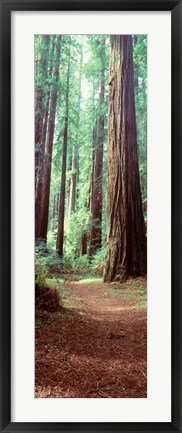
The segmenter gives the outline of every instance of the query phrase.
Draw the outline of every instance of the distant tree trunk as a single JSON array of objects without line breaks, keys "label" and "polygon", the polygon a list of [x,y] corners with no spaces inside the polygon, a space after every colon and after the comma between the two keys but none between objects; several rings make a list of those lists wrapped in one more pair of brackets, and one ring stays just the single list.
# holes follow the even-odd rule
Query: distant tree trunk
[{"label": "distant tree trunk", "polygon": [[57,196],[56,210],[56,212],[58,216],[59,209],[59,205],[60,193],[58,193]]},{"label": "distant tree trunk", "polygon": [[97,137],[96,131],[97,133],[96,128],[93,128],[93,132],[92,151],[92,157],[91,174],[90,191],[90,201],[89,199],[90,207],[90,212],[92,217],[93,211],[93,202],[94,198],[93,194],[94,188],[94,180],[95,162],[95,158],[96,140],[96,135]]},{"label": "distant tree trunk", "polygon": [[57,214],[58,216],[59,204],[59,193],[58,193],[54,195],[53,202],[53,214],[52,212],[53,219]]},{"label": "distant tree trunk", "polygon": [[[69,215],[70,207],[70,195],[71,181],[71,177],[69,177],[67,181],[67,195],[66,208],[67,214],[69,219],[70,217],[70,213]],[[68,157],[68,161],[67,168],[68,172],[70,172],[72,168],[72,150],[71,148],[71,152]]]},{"label": "distant tree trunk", "polygon": [[102,66],[100,70],[100,82],[99,105],[99,113],[97,121],[96,147],[94,154],[94,166],[92,188],[92,202],[91,225],[90,244],[90,248],[89,255],[91,256],[101,247],[102,241],[102,178],[103,156],[104,130],[104,89],[105,85],[104,72],[105,44],[105,40],[101,38],[100,43],[100,54],[101,58]]},{"label": "distant tree trunk", "polygon": [[[36,180],[35,201],[35,236],[37,239],[38,235],[38,229],[40,212],[42,196],[42,187],[44,180],[44,167],[45,149],[46,137],[48,120],[49,110],[50,101],[51,89],[47,91],[46,98],[45,108],[43,112],[43,118],[42,133],[41,140],[40,149],[38,157],[38,168]],[[50,51],[49,55],[50,59],[52,59],[54,52],[54,39],[53,42],[52,47],[50,47]],[[52,76],[53,64],[52,60],[51,62],[48,75],[50,79]]]},{"label": "distant tree trunk", "polygon": [[81,250],[81,255],[83,255],[87,254],[87,234],[88,233],[84,232],[82,234]]},{"label": "distant tree trunk", "polygon": [[[83,221],[82,233],[81,240],[81,250],[80,254],[83,255],[87,254],[88,250],[88,245],[89,237],[88,230],[86,226],[86,221]],[[88,212],[90,209],[90,189],[89,192],[87,203],[86,201],[85,206],[85,212]],[[85,228],[84,226],[85,224]]]},{"label": "distant tree trunk", "polygon": [[53,218],[54,218],[56,214],[56,201],[57,195],[54,195],[53,202],[53,216],[52,214]]},{"label": "distant tree trunk", "polygon": [[49,50],[49,46],[50,36],[48,35],[42,35],[41,38],[41,47],[40,62],[39,71],[41,78],[41,84],[37,86],[36,90],[35,103],[35,184],[36,186],[38,167],[39,169],[39,156],[41,144],[43,124],[44,114],[44,106],[45,100],[44,102],[45,95],[44,84],[44,80],[47,74],[48,62]]},{"label": "distant tree trunk", "polygon": [[136,121],[135,111],[134,92],[133,62],[132,51],[132,36],[111,36],[111,51],[110,74],[109,92],[108,145],[108,167],[107,200],[108,204],[107,213],[108,224],[107,233],[107,247],[106,260],[104,274],[104,281],[124,281],[130,276],[135,277],[146,274],[146,237],[142,206],[139,175],[137,144]]},{"label": "distant tree trunk", "polygon": [[[64,136],[63,140],[62,161],[61,183],[60,190],[59,210],[58,223],[58,229],[57,238],[56,249],[58,254],[62,259],[63,255],[63,251],[64,231],[64,224],[65,202],[65,196],[66,174],[66,168],[67,152],[68,130],[68,121],[69,99],[69,90],[70,68],[70,52],[69,50],[68,69],[67,73],[66,94],[65,119],[64,120]],[[69,49],[70,51],[70,46]]]},{"label": "distant tree trunk", "polygon": [[50,185],[51,172],[53,143],[55,123],[56,109],[58,89],[59,72],[60,58],[60,53],[61,35],[57,36],[56,49],[56,55],[55,66],[54,70],[55,84],[52,89],[51,95],[48,128],[46,139],[45,151],[44,170],[44,182],[42,186],[42,196],[39,216],[38,220],[38,224],[36,232],[36,237],[42,241],[46,242],[47,235],[48,219],[49,207]]},{"label": "distant tree trunk", "polygon": [[[94,186],[94,178],[95,156],[96,142],[97,132],[97,128],[98,127],[94,126],[92,132],[92,153],[91,157],[92,157],[91,171],[91,175],[89,192],[88,209],[90,210],[91,220],[91,225],[92,223],[93,203],[94,198],[93,194]],[[93,79],[93,97],[92,95],[93,103],[93,125],[95,122],[95,94],[94,77]],[[90,251],[90,246],[91,232],[91,228],[89,235],[87,232],[87,242],[88,246],[87,249],[89,252],[89,256],[91,256]],[[92,226],[93,225],[89,226],[92,227]]]},{"label": "distant tree trunk", "polygon": [[79,158],[78,151],[78,146],[79,130],[80,116],[81,96],[81,86],[82,72],[83,56],[83,52],[81,47],[80,62],[79,81],[78,92],[78,96],[77,117],[77,125],[76,130],[75,143],[73,148],[72,167],[72,174],[70,182],[70,190],[69,211],[70,216],[72,212],[75,212],[76,200],[76,189],[78,173]]}]

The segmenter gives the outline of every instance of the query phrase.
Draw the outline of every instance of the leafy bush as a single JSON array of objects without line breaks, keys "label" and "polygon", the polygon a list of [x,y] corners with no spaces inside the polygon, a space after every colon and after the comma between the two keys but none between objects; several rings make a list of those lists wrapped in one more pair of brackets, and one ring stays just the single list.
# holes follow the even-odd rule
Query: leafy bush
[{"label": "leafy bush", "polygon": [[74,254],[70,253],[71,254],[67,254],[64,259],[64,266],[65,272],[72,272],[85,273],[89,271],[90,267],[90,265],[88,255],[85,255],[78,257],[75,258]]},{"label": "leafy bush", "polygon": [[46,285],[46,264],[43,256],[42,255],[43,247],[36,247],[35,252],[35,283],[38,287],[42,287]]},{"label": "leafy bush", "polygon": [[103,274],[104,264],[105,259],[106,251],[105,247],[102,247],[101,249],[96,252],[92,259],[91,268],[92,271],[96,274],[101,275]]},{"label": "leafy bush", "polygon": [[80,256],[80,257],[75,259],[74,261],[74,265],[75,271],[78,271],[80,273],[84,273],[88,272],[90,267],[89,260],[88,256],[86,255],[82,255],[84,256]]},{"label": "leafy bush", "polygon": [[45,286],[46,284],[46,277],[51,276],[51,274],[55,274],[56,273],[60,274],[62,269],[62,265],[60,259],[54,251],[49,251],[44,247],[46,246],[37,246],[35,249],[35,283],[39,286]]}]

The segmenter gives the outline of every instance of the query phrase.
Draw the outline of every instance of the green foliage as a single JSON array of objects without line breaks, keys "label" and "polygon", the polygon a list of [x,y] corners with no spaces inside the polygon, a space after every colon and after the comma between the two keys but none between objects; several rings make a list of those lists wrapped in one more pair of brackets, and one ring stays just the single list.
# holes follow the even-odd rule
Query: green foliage
[{"label": "green foliage", "polygon": [[44,262],[43,264],[41,260],[37,260],[35,264],[35,283],[40,287],[42,287],[46,286],[46,274],[47,272],[46,265]]},{"label": "green foliage", "polygon": [[44,287],[46,284],[46,263],[44,259],[44,257],[42,257],[42,247],[37,247],[35,250],[35,283],[40,287]]},{"label": "green foliage", "polygon": [[89,268],[89,260],[88,255],[84,255],[79,257],[75,260],[75,270],[80,271],[81,273],[85,273],[88,272]]},{"label": "green foliage", "polygon": [[[48,254],[43,251],[36,251],[36,281],[41,284],[45,284],[46,274],[51,267],[61,270],[62,264],[56,254],[56,242],[58,222],[58,210],[54,211],[54,201],[60,190],[61,168],[65,112],[66,106],[65,102],[67,71],[67,62],[70,46],[70,79],[68,125],[68,136],[65,207],[64,234],[64,262],[65,270],[76,272],[94,272],[102,275],[105,256],[106,230],[106,195],[107,173],[107,144],[108,92],[108,80],[110,39],[109,35],[62,35],[61,42],[61,54],[59,81],[57,85],[55,77],[50,73],[55,64],[55,47],[57,35],[50,35],[49,45],[45,47],[45,38],[41,35],[35,35],[35,93],[41,90],[46,104],[48,90],[54,86],[58,85],[58,93],[52,162],[51,181],[49,205],[49,220],[47,240]],[[96,126],[96,120],[100,109],[104,116],[104,139],[102,187],[103,191],[102,239],[103,247],[95,255],[90,263],[87,255],[81,256],[81,245],[83,232],[87,234],[87,252],[89,248],[90,218],[89,202],[92,166],[93,136],[93,130]],[[134,63],[135,97],[138,143],[139,167],[143,206],[146,220],[147,190],[147,35],[142,35],[133,36],[133,57]],[[76,199],[76,211],[70,214],[69,207],[69,200],[70,184],[73,174],[77,174]],[[104,64],[105,70],[105,100],[103,106],[99,108],[99,93],[100,69]],[[41,58],[46,52],[48,63],[46,80],[42,69]],[[72,168],[75,144],[77,147],[78,166],[76,170]],[[100,50],[100,42],[102,37],[105,41],[105,55],[101,59]],[[80,76],[81,58],[83,63],[81,70],[81,93],[80,89]],[[36,144],[36,152],[38,149],[38,144]]]},{"label": "green foliage", "polygon": [[103,247],[101,249],[96,252],[92,259],[91,265],[91,269],[95,274],[102,275],[103,273],[104,264],[106,253],[106,249],[107,248]]},{"label": "green foliage", "polygon": [[55,252],[56,251],[48,251],[46,247],[44,246],[39,246],[35,248],[35,282],[39,287],[43,287],[46,286],[46,277],[49,275],[57,273],[61,273],[62,268],[60,259]]},{"label": "green foliage", "polygon": [[147,211],[146,213],[147,205],[147,35],[138,35],[134,37],[134,45],[133,49],[134,67],[135,89],[135,99],[136,111],[137,129],[138,147],[139,161],[139,167],[142,197],[145,220],[147,219]]}]

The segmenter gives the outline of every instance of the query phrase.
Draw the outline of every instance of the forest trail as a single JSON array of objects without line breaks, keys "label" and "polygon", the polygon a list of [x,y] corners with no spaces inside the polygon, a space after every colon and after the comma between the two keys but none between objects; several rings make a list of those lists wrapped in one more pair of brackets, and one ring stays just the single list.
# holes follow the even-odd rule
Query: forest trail
[{"label": "forest trail", "polygon": [[69,280],[58,282],[57,287],[60,293],[62,308],[59,312],[51,313],[39,310],[36,319],[36,397],[51,398],[58,397],[63,398],[67,397],[78,398],[84,397],[89,398],[147,398],[146,390],[147,342],[146,282],[145,278],[130,279],[125,283],[121,284],[115,283],[105,283],[100,279],[87,278],[76,281]]}]

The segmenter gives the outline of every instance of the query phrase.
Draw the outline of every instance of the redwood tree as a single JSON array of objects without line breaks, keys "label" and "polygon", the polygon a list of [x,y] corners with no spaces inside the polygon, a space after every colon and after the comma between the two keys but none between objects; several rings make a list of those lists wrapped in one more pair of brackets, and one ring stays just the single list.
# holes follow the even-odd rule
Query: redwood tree
[{"label": "redwood tree", "polygon": [[[46,92],[45,105],[43,112],[43,118],[42,131],[40,147],[38,157],[38,167],[36,179],[35,192],[35,237],[38,238],[38,232],[40,213],[42,197],[42,190],[44,182],[44,167],[45,149],[47,129],[49,110],[51,91],[51,87],[49,83],[49,86]],[[50,66],[47,74],[50,81],[52,78],[53,63],[54,47],[55,44],[53,39],[52,45],[50,42],[49,59],[50,57]]]},{"label": "redwood tree", "polygon": [[50,186],[51,172],[52,158],[52,154],[54,134],[55,125],[56,109],[58,90],[59,73],[60,59],[60,53],[61,35],[58,34],[56,44],[56,57],[55,62],[54,73],[55,81],[52,88],[50,103],[49,117],[47,129],[46,142],[45,146],[44,167],[44,176],[41,194],[41,202],[39,208],[39,214],[37,211],[36,220],[36,238],[42,241],[46,242],[47,234],[48,220],[49,204]]},{"label": "redwood tree", "polygon": [[104,276],[104,281],[124,281],[130,276],[134,277],[146,274],[146,238],[144,221],[142,207],[138,161],[135,106],[134,93],[133,61],[132,50],[132,36],[118,36],[111,36],[111,50],[110,71],[109,94],[108,133],[108,171],[107,194],[107,249]]},{"label": "redwood tree", "polygon": [[48,61],[49,51],[49,47],[50,35],[41,35],[41,46],[40,59],[38,69],[38,79],[35,88],[36,92],[35,93],[35,185],[36,185],[38,169],[39,167],[39,156],[41,149],[41,145],[42,135],[44,116],[45,94],[44,82],[47,76]]}]

